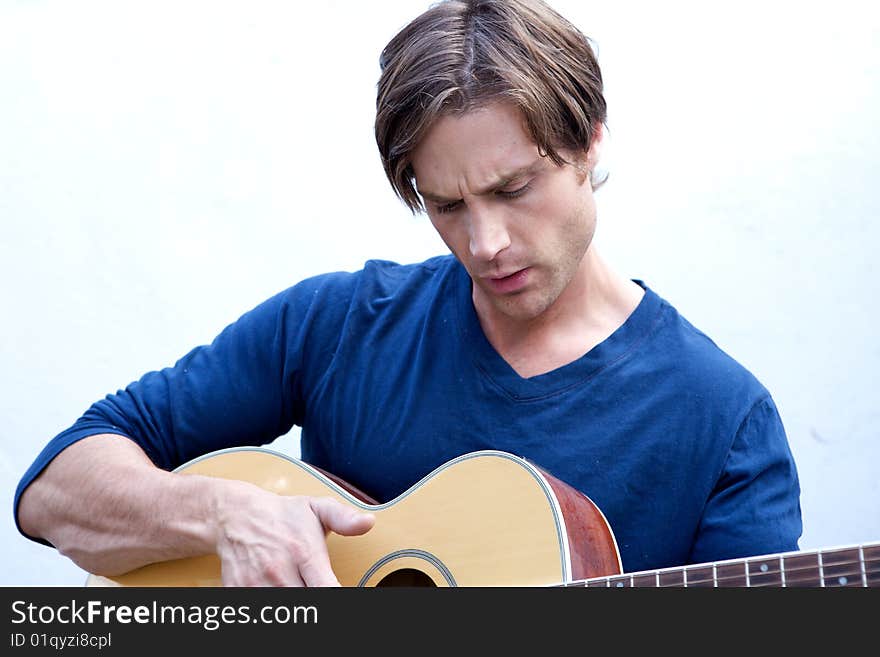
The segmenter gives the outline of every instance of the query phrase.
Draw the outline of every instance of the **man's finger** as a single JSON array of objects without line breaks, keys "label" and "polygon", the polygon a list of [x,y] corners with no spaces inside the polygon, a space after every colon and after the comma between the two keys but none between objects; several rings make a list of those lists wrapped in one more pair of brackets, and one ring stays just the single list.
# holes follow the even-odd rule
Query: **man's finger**
[{"label": "man's finger", "polygon": [[331,531],[341,535],[350,536],[363,534],[373,527],[376,517],[370,513],[364,512],[328,497],[315,497],[310,499],[311,508],[320,521],[326,531]]},{"label": "man's finger", "polygon": [[328,552],[324,548],[320,553],[316,553],[307,561],[300,564],[300,575],[306,587],[339,587],[341,585],[333,571]]},{"label": "man's finger", "polygon": [[278,586],[301,587],[306,585],[303,580],[298,569],[294,563],[291,568],[287,569],[283,573],[277,570],[268,572],[252,566],[245,568],[240,564],[233,562],[221,562],[221,578],[223,587],[269,587]]}]

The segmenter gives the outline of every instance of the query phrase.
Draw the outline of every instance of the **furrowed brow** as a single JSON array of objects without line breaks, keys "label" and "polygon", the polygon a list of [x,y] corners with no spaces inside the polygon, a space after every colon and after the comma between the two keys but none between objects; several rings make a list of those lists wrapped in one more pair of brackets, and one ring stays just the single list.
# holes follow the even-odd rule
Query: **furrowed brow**
[{"label": "furrowed brow", "polygon": [[[473,193],[478,196],[493,193],[509,184],[518,178],[535,173],[541,169],[544,164],[543,160],[539,159],[527,165],[501,175],[494,181],[480,190]],[[457,202],[461,200],[460,198],[447,198],[433,192],[417,187],[418,193],[424,198],[438,204],[449,204]]]}]

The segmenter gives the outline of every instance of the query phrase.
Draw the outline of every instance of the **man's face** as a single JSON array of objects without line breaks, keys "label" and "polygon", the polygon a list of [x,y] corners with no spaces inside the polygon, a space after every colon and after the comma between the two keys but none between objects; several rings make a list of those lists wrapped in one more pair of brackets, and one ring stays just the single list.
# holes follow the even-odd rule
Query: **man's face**
[{"label": "man's face", "polygon": [[[594,163],[598,138],[588,154],[581,154],[580,166],[557,166],[547,156],[542,157],[525,128],[520,111],[509,104],[496,103],[470,113],[439,118],[413,153],[412,163],[419,192],[423,198],[429,219],[447,245],[473,278],[473,300],[482,320],[535,320],[558,301],[576,275],[585,273],[582,263],[595,231],[596,210],[587,169]],[[570,162],[572,153],[561,153]]]}]

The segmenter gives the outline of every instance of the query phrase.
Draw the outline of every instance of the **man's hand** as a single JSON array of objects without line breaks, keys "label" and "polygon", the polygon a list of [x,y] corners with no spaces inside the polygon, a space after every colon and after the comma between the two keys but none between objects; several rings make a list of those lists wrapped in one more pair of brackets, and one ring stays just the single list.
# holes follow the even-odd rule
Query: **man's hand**
[{"label": "man's hand", "polygon": [[241,482],[230,482],[228,493],[218,505],[217,552],[221,560],[222,579],[224,586],[340,586],[331,566],[326,541],[328,531],[347,536],[364,534],[373,526],[376,517],[328,497],[281,496]]},{"label": "man's hand", "polygon": [[96,435],[79,441],[59,454],[23,495],[18,510],[21,527],[30,536],[43,537],[87,572],[113,577],[150,563],[215,553],[220,557],[223,584],[235,586],[336,586],[340,585],[331,568],[325,534],[360,535],[372,528],[375,516],[329,497],[282,496],[243,481],[167,472],[156,467],[136,443],[116,435]]}]

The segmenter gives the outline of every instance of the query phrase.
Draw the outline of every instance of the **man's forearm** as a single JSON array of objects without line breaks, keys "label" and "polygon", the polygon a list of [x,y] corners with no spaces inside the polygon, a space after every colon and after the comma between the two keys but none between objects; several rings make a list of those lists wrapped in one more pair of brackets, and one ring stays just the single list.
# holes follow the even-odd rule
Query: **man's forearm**
[{"label": "man's forearm", "polygon": [[200,476],[172,474],[155,467],[141,449],[132,441],[116,435],[95,435],[75,443],[60,453],[22,495],[18,510],[20,526],[25,533],[48,541],[82,568],[96,574],[115,575],[152,562],[213,552],[216,542],[216,530],[212,518],[215,490],[222,483]]}]

